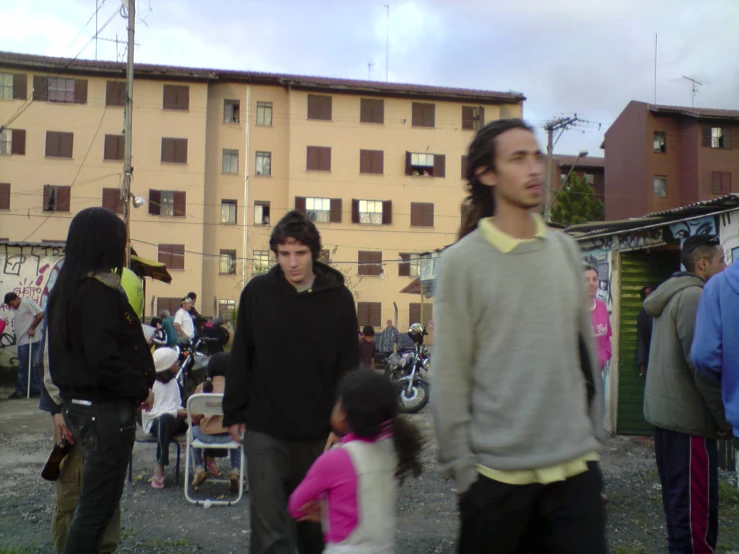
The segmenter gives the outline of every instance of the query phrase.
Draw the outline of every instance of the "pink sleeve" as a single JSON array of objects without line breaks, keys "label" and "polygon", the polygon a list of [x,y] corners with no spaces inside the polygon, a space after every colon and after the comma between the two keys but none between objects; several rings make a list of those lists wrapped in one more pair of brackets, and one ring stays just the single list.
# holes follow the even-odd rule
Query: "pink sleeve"
[{"label": "pink sleeve", "polygon": [[355,483],[354,490],[356,486],[356,474],[348,452],[341,448],[336,448],[321,455],[314,463],[303,480],[290,496],[288,504],[289,515],[296,519],[302,516],[300,508],[307,503],[320,500],[333,488],[340,483],[345,483],[349,480]]},{"label": "pink sleeve", "polygon": [[606,351],[607,357],[607,361],[610,361],[612,357],[612,339],[611,341],[612,333],[612,328],[610,318],[608,314],[607,321],[608,330],[607,335],[607,346]]}]

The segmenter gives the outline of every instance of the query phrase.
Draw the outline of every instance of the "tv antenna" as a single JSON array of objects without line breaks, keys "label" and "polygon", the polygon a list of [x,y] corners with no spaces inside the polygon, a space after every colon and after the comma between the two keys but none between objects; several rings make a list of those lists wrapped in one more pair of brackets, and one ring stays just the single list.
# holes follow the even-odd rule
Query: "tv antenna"
[{"label": "tv antenna", "polygon": [[370,60],[367,64],[368,70],[368,80],[371,80],[371,73],[375,64],[376,63]]},{"label": "tv antenna", "polygon": [[694,107],[695,100],[698,90],[697,86],[699,85],[701,86],[704,84],[690,77],[684,76],[682,77],[692,83],[692,106]]}]

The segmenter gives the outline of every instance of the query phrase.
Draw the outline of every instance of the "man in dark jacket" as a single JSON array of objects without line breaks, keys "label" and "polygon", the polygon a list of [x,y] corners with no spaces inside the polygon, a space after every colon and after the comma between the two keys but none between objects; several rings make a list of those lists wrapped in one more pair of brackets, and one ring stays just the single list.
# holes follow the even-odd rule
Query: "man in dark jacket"
[{"label": "man in dark jacket", "polygon": [[670,553],[699,553],[715,551],[718,532],[718,487],[717,438],[729,438],[732,427],[726,422],[720,384],[698,373],[690,356],[698,306],[705,282],[725,269],[724,254],[717,237],[710,235],[697,235],[684,240],[680,260],[687,271],[677,273],[658,288],[645,302],[645,309],[654,318],[651,348],[645,388],[644,418],[655,426],[655,449],[666,519]]},{"label": "man in dark jacket", "polygon": [[[637,334],[636,357],[636,364],[639,369],[641,377],[645,377],[649,359],[649,353],[651,342],[653,318],[643,307],[637,318]],[[640,295],[642,302],[651,295],[655,288],[653,285],[646,285],[640,291]]]},{"label": "man in dark jacket", "polygon": [[340,272],[317,261],[321,252],[321,239],[315,225],[299,211],[291,211],[277,224],[271,236],[270,246],[280,263],[265,274],[250,279],[241,296],[223,403],[224,422],[235,441],[243,437],[248,463],[251,512],[251,552],[255,554],[320,553],[324,548],[321,525],[307,522],[297,523],[297,535],[287,510],[288,497],[301,481],[316,458],[335,440],[329,424],[338,382],[342,374],[359,366],[355,302]]}]

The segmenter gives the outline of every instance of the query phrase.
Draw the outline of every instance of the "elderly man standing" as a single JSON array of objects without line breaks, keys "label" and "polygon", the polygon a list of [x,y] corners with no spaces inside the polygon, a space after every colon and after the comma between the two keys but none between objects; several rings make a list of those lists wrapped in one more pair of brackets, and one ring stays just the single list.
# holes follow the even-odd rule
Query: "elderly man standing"
[{"label": "elderly man standing", "polygon": [[399,330],[393,326],[393,320],[389,319],[387,321],[387,325],[380,338],[379,347],[379,351],[388,355],[394,352],[398,344],[399,338]]},{"label": "elderly man standing", "polygon": [[8,399],[17,399],[26,397],[28,392],[29,355],[33,355],[33,365],[31,369],[30,390],[31,396],[39,396],[40,392],[43,352],[42,333],[36,333],[37,328],[42,322],[44,315],[40,307],[29,298],[21,298],[14,292],[10,292],[5,295],[4,303],[15,311],[14,322],[16,341],[18,348],[18,377],[15,390]]}]

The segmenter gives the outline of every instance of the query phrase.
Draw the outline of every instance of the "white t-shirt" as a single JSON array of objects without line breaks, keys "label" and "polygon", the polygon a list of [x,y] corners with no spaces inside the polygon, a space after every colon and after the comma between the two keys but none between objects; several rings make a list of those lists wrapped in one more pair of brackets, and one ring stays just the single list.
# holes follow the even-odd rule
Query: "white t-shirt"
[{"label": "white t-shirt", "polygon": [[141,412],[142,416],[142,426],[147,433],[150,432],[151,426],[154,420],[167,413],[177,418],[177,411],[181,406],[180,388],[176,379],[173,379],[166,383],[156,380],[152,388],[154,395],[154,404],[151,410]]},{"label": "white t-shirt", "polygon": [[27,298],[21,298],[20,307],[15,311],[14,318],[14,328],[18,346],[25,345],[31,343],[36,344],[42,337],[40,330],[40,325],[36,327],[36,332],[33,337],[29,337],[28,332],[37,314],[42,312],[41,308],[34,302]]},{"label": "white t-shirt", "polygon": [[195,334],[194,324],[190,312],[182,308],[177,311],[173,322],[179,324],[185,334],[188,338],[193,339]]}]

